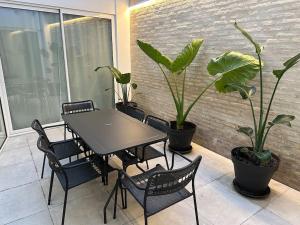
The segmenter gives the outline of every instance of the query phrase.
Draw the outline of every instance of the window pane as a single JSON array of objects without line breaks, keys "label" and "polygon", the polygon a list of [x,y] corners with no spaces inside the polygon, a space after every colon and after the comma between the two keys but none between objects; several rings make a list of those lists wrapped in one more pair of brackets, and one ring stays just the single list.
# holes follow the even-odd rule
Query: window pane
[{"label": "window pane", "polygon": [[14,130],[29,127],[33,119],[37,118],[43,123],[50,123],[60,121],[61,103],[67,101],[67,92],[62,43],[61,32],[59,24],[59,14],[18,9],[4,8],[0,7],[0,54],[3,70],[13,128]]},{"label": "window pane", "polygon": [[113,80],[108,71],[97,73],[93,70],[98,66],[103,65],[113,65],[112,45],[111,26],[111,21],[107,19],[103,19],[94,17],[86,17],[64,14],[64,25],[66,44],[66,48],[69,76],[71,97],[72,101],[77,101],[89,99],[93,100],[96,106],[100,108],[109,108],[113,106],[114,95],[112,90],[106,91],[104,89],[113,88]]}]

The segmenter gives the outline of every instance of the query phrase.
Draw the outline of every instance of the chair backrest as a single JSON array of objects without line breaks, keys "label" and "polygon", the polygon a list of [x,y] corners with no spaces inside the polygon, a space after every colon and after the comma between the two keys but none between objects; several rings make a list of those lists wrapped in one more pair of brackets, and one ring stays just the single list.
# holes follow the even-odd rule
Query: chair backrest
[{"label": "chair backrest", "polygon": [[169,128],[169,122],[160,118],[150,115],[148,115],[145,120],[145,123],[152,127],[165,133],[167,133],[167,132]]},{"label": "chair backrest", "polygon": [[142,110],[141,109],[129,106],[128,106],[125,112],[124,113],[138,120],[143,121],[145,117],[145,112]]},{"label": "chair backrest", "polygon": [[94,111],[95,110],[94,105],[92,100],[86,100],[84,101],[71,102],[63,103],[62,106],[62,114],[70,114],[84,112]]},{"label": "chair backrest", "polygon": [[51,149],[50,142],[49,144],[48,138],[43,135],[40,135],[38,139],[37,144],[38,149],[45,153],[49,161],[49,164],[50,168],[56,172],[62,172],[63,170],[61,163],[60,163],[55,154]]},{"label": "chair backrest", "polygon": [[199,166],[202,156],[199,156],[188,165],[182,168],[173,170],[158,172],[153,174],[149,179],[147,183],[146,192],[146,196],[153,196],[169,194],[176,192],[182,189],[192,181],[194,182],[195,175]]},{"label": "chair backrest", "polygon": [[34,119],[31,125],[32,129],[33,129],[40,135],[42,135],[47,136],[40,122],[38,121],[40,120]]}]

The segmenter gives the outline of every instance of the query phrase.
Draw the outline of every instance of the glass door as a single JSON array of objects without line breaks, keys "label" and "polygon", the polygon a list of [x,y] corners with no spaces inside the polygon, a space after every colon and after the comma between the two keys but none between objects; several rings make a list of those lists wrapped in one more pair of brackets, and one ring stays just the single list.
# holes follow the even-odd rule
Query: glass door
[{"label": "glass door", "polygon": [[60,18],[59,13],[47,12],[0,7],[0,56],[2,63],[2,67],[8,104],[12,130],[17,130],[30,127],[32,120],[37,118],[44,124],[60,121],[61,104],[68,100],[64,62],[61,30],[59,26],[52,26],[60,23]]},{"label": "glass door", "polygon": [[63,14],[63,22],[68,71],[71,99],[73,101],[78,101],[86,99],[90,99],[94,101],[95,105],[100,108],[111,108],[114,102],[113,79],[108,70],[95,73],[95,68],[99,66],[104,66],[113,65],[112,24],[110,19],[96,17],[68,14]]}]

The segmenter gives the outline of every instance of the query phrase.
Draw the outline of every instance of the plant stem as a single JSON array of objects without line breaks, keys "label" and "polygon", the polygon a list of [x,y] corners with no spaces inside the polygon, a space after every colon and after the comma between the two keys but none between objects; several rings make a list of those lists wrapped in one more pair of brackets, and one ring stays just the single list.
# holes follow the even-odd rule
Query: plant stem
[{"label": "plant stem", "polygon": [[263,139],[262,144],[262,149],[263,151],[263,147],[267,138],[269,132],[272,126],[270,126],[268,127]]},{"label": "plant stem", "polygon": [[260,113],[259,124],[258,135],[255,149],[253,149],[259,151],[259,146],[261,142],[261,141],[264,131],[262,128],[262,124],[264,111],[263,106],[263,85],[262,68],[262,63],[260,54],[257,52],[258,57],[259,61],[260,75]]},{"label": "plant stem", "polygon": [[[268,106],[264,121],[263,126],[263,130],[264,130],[267,123],[267,122],[269,115],[271,107],[276,91],[280,81],[280,79],[278,79],[273,90],[273,92]],[[261,151],[263,149],[265,140],[259,145],[261,146],[257,146],[260,148]],[[266,139],[266,134],[267,134],[266,132],[264,139]]]},{"label": "plant stem", "polygon": [[[250,104],[252,113],[254,125],[255,139],[255,143],[257,143],[257,126],[256,119],[254,111],[253,103],[250,97],[250,96],[248,97]],[[251,139],[253,147],[254,149],[255,147],[253,144],[252,137]]]},{"label": "plant stem", "polygon": [[197,97],[190,105],[184,114],[183,119],[182,123],[183,122],[184,122],[191,109],[192,109],[195,104],[206,91],[220,78],[218,78],[216,79],[207,86]]},{"label": "plant stem", "polygon": [[176,98],[170,83],[167,77],[167,76],[162,68],[160,64],[158,64],[158,65],[162,72],[167,83],[172,95],[172,96],[176,107],[177,113],[179,109],[178,106],[178,102]]}]

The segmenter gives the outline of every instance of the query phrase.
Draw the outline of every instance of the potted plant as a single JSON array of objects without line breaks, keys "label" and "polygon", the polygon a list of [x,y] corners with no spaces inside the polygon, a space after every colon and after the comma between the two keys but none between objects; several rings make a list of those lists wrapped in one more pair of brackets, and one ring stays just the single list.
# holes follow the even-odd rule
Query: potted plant
[{"label": "potted plant", "polygon": [[142,42],[144,41],[137,40],[138,45],[144,53],[148,56],[157,64],[161,71],[165,79],[172,96],[177,112],[176,121],[171,121],[170,128],[168,133],[169,137],[169,146],[171,150],[179,151],[182,153],[186,153],[190,152],[192,148],[191,143],[196,127],[194,123],[186,121],[188,115],[196,103],[200,98],[219,78],[218,77],[208,84],[189,105],[189,106],[185,108],[185,87],[186,75],[188,66],[192,63],[198,52],[203,42],[203,39],[195,39],[185,46],[185,47],[178,55],[173,61],[168,57],[164,55],[158,50],[148,43]]},{"label": "potted plant", "polygon": [[[126,111],[126,107],[130,106],[131,107],[137,107],[137,104],[134,102],[129,101],[129,95],[131,91],[131,89],[137,89],[137,84],[135,83],[131,83],[131,73],[122,73],[116,68],[112,66],[103,66],[95,68],[97,69],[94,70],[97,71],[100,69],[109,69],[109,70],[114,78],[116,79],[116,81],[120,86],[120,88],[122,92],[121,96],[118,91],[114,90],[117,95],[120,102],[116,103],[116,108],[120,111]],[[104,90],[107,91],[111,89],[112,88],[108,88]]]},{"label": "potted plant", "polygon": [[[254,46],[257,58],[237,52],[230,51],[225,53],[209,62],[207,68],[210,75],[222,74],[222,78],[218,80],[215,84],[216,89],[222,93],[235,92],[239,92],[242,98],[248,101],[250,106],[253,123],[253,127],[238,127],[237,131],[246,135],[250,138],[251,146],[240,147],[234,148],[231,152],[232,159],[234,166],[235,174],[235,178],[233,182],[235,189],[242,194],[251,197],[266,197],[270,192],[268,185],[274,173],[278,169],[280,158],[264,147],[270,130],[277,125],[285,125],[291,128],[291,121],[296,118],[292,115],[281,114],[269,121],[270,111],[277,88],[284,74],[297,63],[299,62],[300,54],[293,57],[285,62],[282,69],[273,70],[273,74],[277,80],[266,108],[264,106],[265,102],[264,93],[263,64],[261,57],[262,47],[244,30],[235,23],[236,29],[240,31],[245,38]],[[252,98],[256,91],[256,87],[248,84],[249,81],[255,78],[257,73],[259,73],[260,96],[259,109],[259,115],[255,115],[253,100]]]}]

